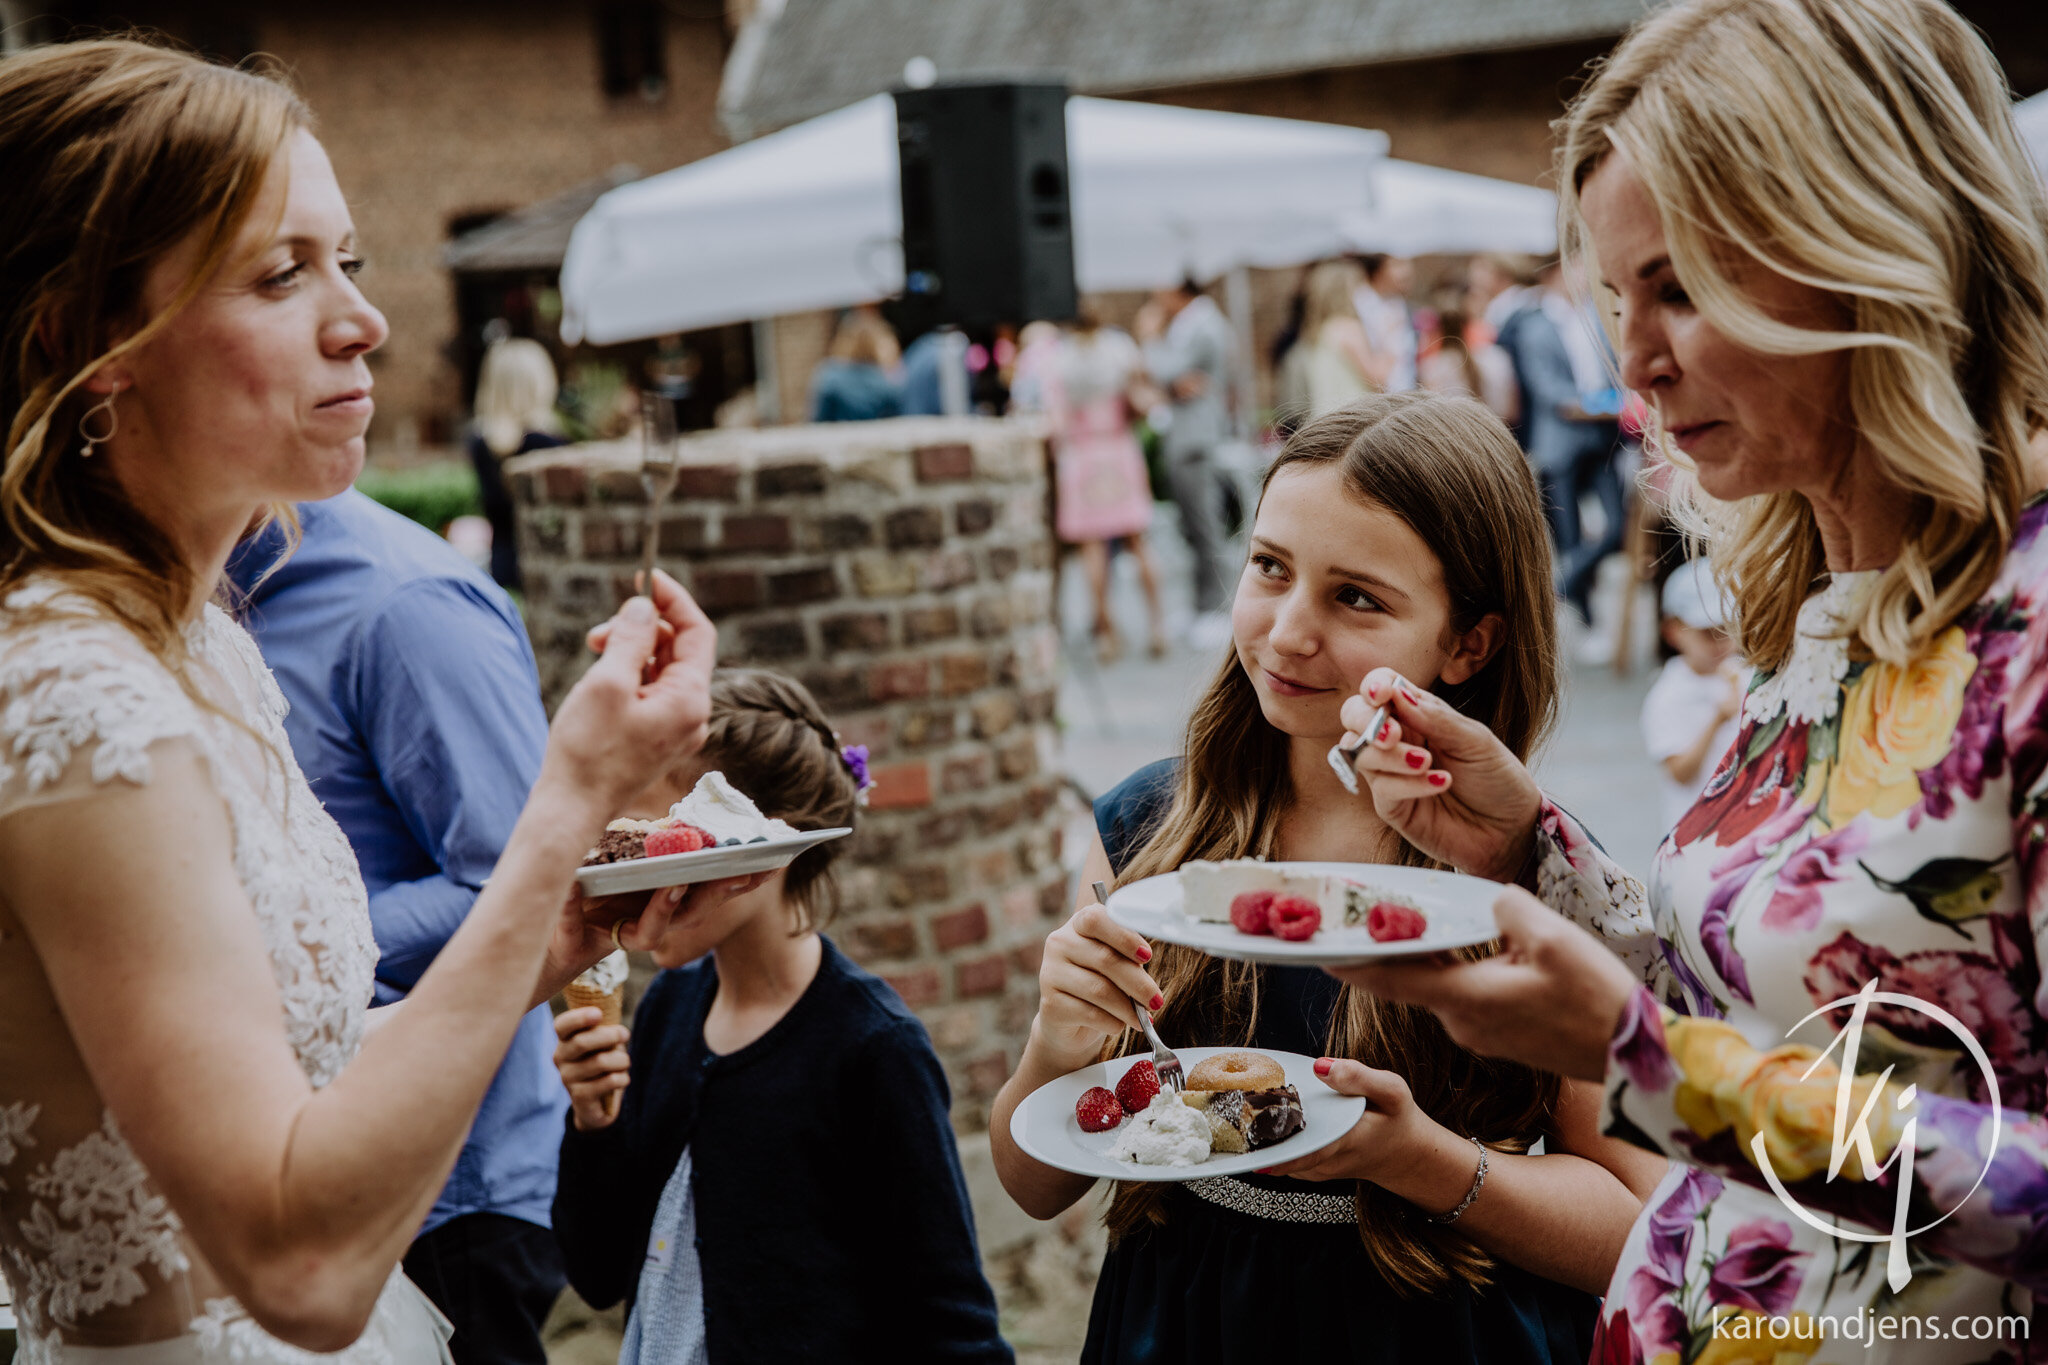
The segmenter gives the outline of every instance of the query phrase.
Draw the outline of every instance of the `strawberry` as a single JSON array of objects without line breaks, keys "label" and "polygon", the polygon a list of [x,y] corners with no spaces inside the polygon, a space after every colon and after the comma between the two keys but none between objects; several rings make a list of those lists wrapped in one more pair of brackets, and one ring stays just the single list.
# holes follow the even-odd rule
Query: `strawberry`
[{"label": "strawberry", "polygon": [[1077,1103],[1076,1118],[1083,1131],[1092,1133],[1107,1131],[1117,1126],[1123,1121],[1124,1113],[1116,1095],[1107,1088],[1095,1087],[1085,1092]]},{"label": "strawberry", "polygon": [[1321,908],[1316,902],[1305,897],[1290,895],[1276,897],[1270,905],[1269,914],[1273,934],[1287,941],[1304,941],[1317,932],[1321,923]]},{"label": "strawberry", "polygon": [[1420,937],[1426,930],[1426,919],[1421,911],[1409,906],[1388,902],[1379,902],[1372,906],[1367,916],[1366,927],[1375,941],[1383,942],[1405,940]]},{"label": "strawberry", "polygon": [[646,836],[645,856],[653,857],[692,852],[711,846],[713,841],[705,831],[687,824],[653,830]]},{"label": "strawberry", "polygon": [[1145,1109],[1161,1089],[1152,1061],[1141,1060],[1127,1070],[1117,1084],[1114,1093],[1124,1112],[1135,1115]]},{"label": "strawberry", "polygon": [[1269,889],[1244,892],[1233,898],[1229,908],[1230,921],[1240,932],[1257,935],[1274,933],[1270,918],[1270,909],[1277,894]]}]

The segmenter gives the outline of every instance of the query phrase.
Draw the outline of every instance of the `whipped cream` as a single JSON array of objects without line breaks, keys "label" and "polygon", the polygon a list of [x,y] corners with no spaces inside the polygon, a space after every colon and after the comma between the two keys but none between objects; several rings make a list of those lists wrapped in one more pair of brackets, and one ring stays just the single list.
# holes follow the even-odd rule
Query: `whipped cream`
[{"label": "whipped cream", "polygon": [[721,844],[728,839],[738,839],[742,844],[758,837],[776,838],[795,836],[799,831],[782,820],[765,817],[752,800],[732,786],[719,771],[704,773],[690,793],[670,809],[670,820],[687,823],[705,831]]},{"label": "whipped cream", "polygon": [[629,968],[628,955],[623,951],[614,951],[576,977],[576,984],[588,990],[609,994],[623,987],[627,979]]},{"label": "whipped cream", "polygon": [[1143,1111],[1129,1120],[1112,1153],[1120,1159],[1156,1166],[1183,1166],[1207,1161],[1211,1150],[1210,1123],[1204,1114],[1184,1104],[1177,1093],[1163,1089]]}]

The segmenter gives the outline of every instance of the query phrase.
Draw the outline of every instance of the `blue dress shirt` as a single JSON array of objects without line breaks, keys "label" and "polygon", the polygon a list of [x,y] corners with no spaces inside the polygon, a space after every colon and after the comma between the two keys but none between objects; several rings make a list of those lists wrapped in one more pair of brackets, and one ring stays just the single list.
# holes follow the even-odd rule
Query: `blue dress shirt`
[{"label": "blue dress shirt", "polygon": [[[441,538],[353,490],[327,501],[299,506],[304,541],[267,579],[285,544],[278,527],[238,548],[228,576],[248,597],[247,623],[290,705],[286,733],[315,793],[349,838],[360,865],[379,953],[374,1003],[402,1000],[465,918],[507,841],[540,767],[548,730],[533,655],[522,621],[503,591]],[[554,1039],[549,1010],[541,1005],[523,1019],[447,1183],[421,1232],[464,1214],[489,1211],[549,1226],[566,1097],[551,1061]]]}]

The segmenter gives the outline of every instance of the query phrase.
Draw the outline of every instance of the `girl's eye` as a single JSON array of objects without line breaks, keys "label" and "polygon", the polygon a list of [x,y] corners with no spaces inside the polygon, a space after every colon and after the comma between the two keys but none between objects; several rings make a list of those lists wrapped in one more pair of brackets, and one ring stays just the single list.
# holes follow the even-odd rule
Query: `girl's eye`
[{"label": "girl's eye", "polygon": [[1256,570],[1264,577],[1277,577],[1284,574],[1284,569],[1277,560],[1269,556],[1261,554],[1252,554],[1250,561]]},{"label": "girl's eye", "polygon": [[1688,293],[1680,286],[1674,283],[1666,287],[1660,294],[1661,301],[1667,305],[1677,307],[1690,307],[1691,301]]},{"label": "girl's eye", "polygon": [[1353,585],[1347,585],[1339,589],[1336,598],[1341,604],[1361,610],[1378,612],[1384,609],[1377,601],[1363,590]]},{"label": "girl's eye", "polygon": [[340,261],[340,268],[344,274],[352,278],[359,274],[366,267],[366,261],[360,257],[351,257]]},{"label": "girl's eye", "polygon": [[304,263],[296,261],[263,281],[264,287],[275,289],[287,287],[294,283],[304,268]]}]

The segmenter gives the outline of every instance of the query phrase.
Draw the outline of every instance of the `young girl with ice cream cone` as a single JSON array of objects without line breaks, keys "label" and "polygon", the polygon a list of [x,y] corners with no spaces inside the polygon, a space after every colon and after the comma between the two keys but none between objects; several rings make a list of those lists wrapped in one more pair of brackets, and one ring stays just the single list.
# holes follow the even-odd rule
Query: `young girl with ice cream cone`
[{"label": "young girl with ice cream cone", "polygon": [[[1034,1161],[1009,1139],[1009,1118],[1022,1098],[1057,1076],[1140,1047],[1131,1000],[1148,1005],[1170,1047],[1220,1045],[1313,1055],[1323,1083],[1369,1101],[1362,1119],[1338,1143],[1254,1177],[1118,1185],[1107,1207],[1112,1244],[1098,1284],[1083,1362],[1279,1360],[1548,1362],[1585,1359],[1597,1300],[1646,1191],[1663,1169],[1597,1134],[1597,1093],[1524,1067],[1491,1064],[1457,1047],[1426,1013],[1387,1005],[1312,968],[1249,965],[1149,942],[1118,925],[1084,890],[1073,918],[1046,940],[1039,1009],[1018,1069],[997,1099],[989,1129],[1000,1179],[1026,1212],[1051,1219],[1087,1193],[1092,1181]],[[1556,709],[1554,610],[1548,549],[1533,477],[1500,421],[1473,400],[1405,393],[1358,400],[1301,428],[1267,473],[1232,611],[1233,645],[1192,713],[1183,757],[1143,769],[1094,804],[1099,835],[1079,880],[1129,882],[1199,858],[1424,863],[1378,814],[1371,796],[1346,793],[1325,757],[1346,732],[1338,711],[1370,670],[1385,667],[1486,725],[1519,757],[1534,750]],[[1637,889],[1562,812],[1546,805],[1546,838],[1523,863],[1459,869],[1501,881],[1523,881],[1641,963],[1655,948]],[[1441,793],[1450,780],[1389,725],[1377,749],[1407,762],[1418,788]]]},{"label": "young girl with ice cream cone", "polygon": [[[802,1359],[1009,1362],[979,1258],[943,1073],[924,1028],[888,985],[853,964],[819,931],[836,898],[832,867],[844,841],[817,845],[740,897],[678,915],[651,948],[660,972],[637,1007],[631,1033],[588,1006],[559,1014],[557,1064],[572,1101],[553,1216],[570,1282],[592,1306],[631,1305],[620,1365]],[[854,825],[866,779],[864,750],[844,749],[806,688],[767,670],[724,669],[713,675],[707,744],[635,801],[631,815],[658,818],[711,771],[757,802],[763,815],[809,830]]]}]

